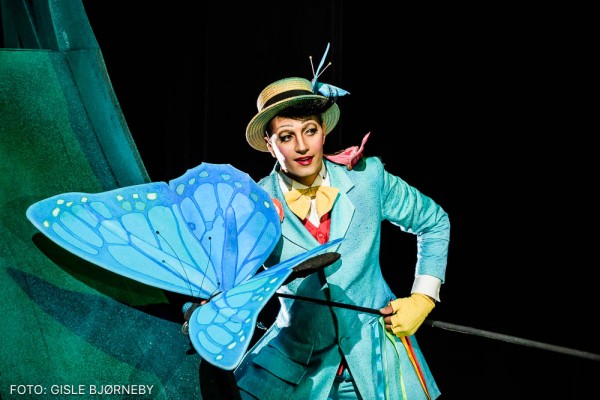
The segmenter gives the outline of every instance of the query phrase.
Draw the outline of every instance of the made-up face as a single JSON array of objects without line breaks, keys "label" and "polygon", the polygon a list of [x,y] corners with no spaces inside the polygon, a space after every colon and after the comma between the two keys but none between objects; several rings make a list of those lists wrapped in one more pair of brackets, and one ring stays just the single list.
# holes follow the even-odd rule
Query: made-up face
[{"label": "made-up face", "polygon": [[277,159],[281,167],[288,176],[300,183],[309,186],[314,182],[322,166],[323,152],[323,147],[325,139],[324,128],[317,116],[312,116],[301,120],[277,116],[271,120],[267,127],[270,137],[265,139],[268,148],[273,157]]}]

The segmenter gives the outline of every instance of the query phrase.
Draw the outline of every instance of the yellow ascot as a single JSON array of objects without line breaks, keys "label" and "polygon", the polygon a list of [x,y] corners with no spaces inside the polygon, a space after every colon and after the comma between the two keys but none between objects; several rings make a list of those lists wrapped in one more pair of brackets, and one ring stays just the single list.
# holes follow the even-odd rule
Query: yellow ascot
[{"label": "yellow ascot", "polygon": [[316,210],[320,219],[325,214],[330,211],[337,196],[339,190],[336,188],[321,185],[302,189],[292,189],[284,194],[286,202],[291,211],[301,219],[306,218],[310,209],[311,203],[311,198],[316,197]]}]

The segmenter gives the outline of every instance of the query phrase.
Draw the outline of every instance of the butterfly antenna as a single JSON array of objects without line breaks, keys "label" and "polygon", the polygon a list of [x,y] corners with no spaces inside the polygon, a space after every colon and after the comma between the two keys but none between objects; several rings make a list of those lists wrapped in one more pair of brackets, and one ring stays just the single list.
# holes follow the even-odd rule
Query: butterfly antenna
[{"label": "butterfly antenna", "polygon": [[316,77],[316,75],[313,62],[312,56],[309,56],[309,60],[311,65],[311,69],[312,71],[313,77]]},{"label": "butterfly antenna", "polygon": [[313,81],[314,80],[318,79],[328,67],[332,65],[332,64],[331,60],[323,69],[323,70],[318,73],[318,75],[316,74],[312,60],[312,56],[309,56],[312,71],[314,79],[313,77]]},{"label": "butterfly antenna", "polygon": [[[212,237],[208,236],[209,244],[209,251],[207,264],[205,270],[205,271],[208,270],[208,267],[210,263],[210,260],[212,252]],[[215,289],[211,294],[209,297],[209,302],[217,293],[218,295],[218,288],[219,288],[221,284],[218,280],[218,276],[217,278],[216,285]],[[203,283],[206,276],[205,272],[202,280],[201,287],[203,286]]]},{"label": "butterfly antenna", "polygon": [[[207,262],[205,267],[204,272],[200,286],[201,287],[203,287],[205,278],[206,278],[206,272],[208,269],[210,262],[210,257],[212,250],[212,245],[211,238],[210,236],[208,237],[209,243],[209,253]],[[209,301],[210,299],[215,294],[210,294],[212,295],[209,297]]]},{"label": "butterfly antenna", "polygon": [[309,56],[310,61],[313,74],[312,85],[313,92],[317,93],[317,91],[320,91],[318,81],[319,78],[323,73],[332,63],[330,62],[323,68],[330,46],[330,43],[328,43],[324,53],[319,64],[315,72],[313,61],[312,63],[312,56]]},{"label": "butterfly antenna", "polygon": [[[166,239],[164,236],[163,237],[157,229],[156,233],[164,242],[171,250],[175,257],[179,262],[181,269],[183,273],[183,277],[180,273],[180,277],[184,278],[183,280],[187,285],[190,292],[190,294],[193,298],[194,295],[192,286],[191,286],[189,277],[183,264],[177,254],[175,250]],[[164,264],[169,265],[166,260],[161,260]],[[172,267],[175,269],[173,265]]]},{"label": "butterfly antenna", "polygon": [[332,62],[329,62],[323,69],[315,78],[316,79],[318,79],[329,66],[332,65]]},{"label": "butterfly antenna", "polygon": [[[212,292],[207,300],[210,302],[211,299],[219,293],[220,293],[218,289],[220,288],[221,283],[218,279],[218,277],[216,277],[216,286],[214,291]],[[209,248],[207,265],[206,266],[205,271],[208,270],[209,265],[211,261],[210,259],[212,252],[212,237],[208,237],[209,244]],[[206,278],[206,272],[204,272],[200,287],[203,287],[203,283],[205,278]]]}]

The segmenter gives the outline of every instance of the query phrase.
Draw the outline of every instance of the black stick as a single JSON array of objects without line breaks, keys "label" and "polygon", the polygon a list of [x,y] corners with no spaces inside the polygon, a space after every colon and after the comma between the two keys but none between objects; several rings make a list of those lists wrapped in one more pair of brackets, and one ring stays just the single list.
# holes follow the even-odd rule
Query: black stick
[{"label": "black stick", "polygon": [[[600,361],[600,355],[588,352],[545,343],[479,329],[469,327],[430,319],[425,319],[424,324],[431,327],[439,328],[451,331],[479,336],[525,346],[537,348],[584,358],[594,361]],[[287,298],[310,302],[333,307],[339,307],[378,315],[382,315],[378,309],[364,307],[336,302],[280,293],[276,293],[277,296]]]},{"label": "black stick", "polygon": [[275,293],[279,297],[288,298],[315,303],[328,306],[337,307],[355,310],[373,314],[381,315],[378,309],[374,309],[360,306],[342,303],[334,302],[312,298],[281,293]]}]

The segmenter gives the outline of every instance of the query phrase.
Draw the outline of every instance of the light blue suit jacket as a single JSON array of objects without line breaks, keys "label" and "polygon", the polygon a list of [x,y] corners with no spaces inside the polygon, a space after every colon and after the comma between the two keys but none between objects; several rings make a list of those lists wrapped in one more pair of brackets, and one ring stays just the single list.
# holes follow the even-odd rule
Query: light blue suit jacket
[{"label": "light blue suit jacket", "polygon": [[[400,340],[392,335],[386,335],[378,315],[280,297],[281,308],[275,322],[245,357],[235,372],[239,387],[260,399],[327,399],[343,353],[361,396],[365,399],[402,399],[402,385],[410,399],[426,399],[414,369]],[[402,230],[417,235],[417,264],[414,273],[435,276],[444,282],[448,249],[450,224],[446,212],[431,199],[399,178],[387,172],[378,157],[364,157],[350,172],[343,166],[325,161],[331,185],[340,189],[332,210],[330,239],[345,238],[336,248],[331,249],[341,254],[340,259],[321,271],[295,280],[280,288],[280,292],[378,309],[397,298],[384,280],[379,262],[381,225],[386,219]],[[318,246],[318,242],[287,207],[280,189],[277,167],[258,183],[274,197],[280,199],[283,206],[282,237],[265,265],[271,265]],[[440,393],[413,334],[410,339],[422,370],[432,399],[438,397]],[[399,268],[403,266],[388,264],[387,268]]]}]

